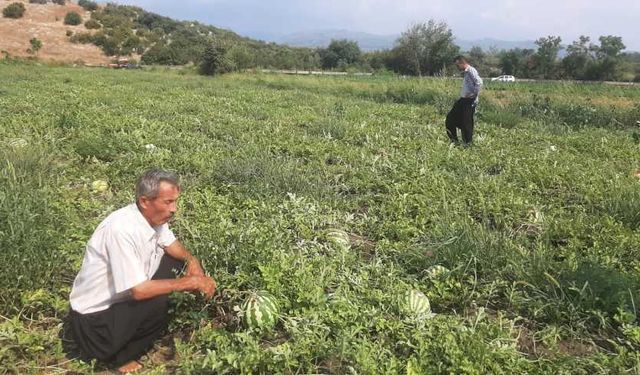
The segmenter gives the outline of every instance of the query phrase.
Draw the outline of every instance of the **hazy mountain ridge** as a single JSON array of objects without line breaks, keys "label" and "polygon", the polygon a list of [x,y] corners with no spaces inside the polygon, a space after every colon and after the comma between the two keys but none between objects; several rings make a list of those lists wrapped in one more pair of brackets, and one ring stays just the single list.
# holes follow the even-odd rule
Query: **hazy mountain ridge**
[{"label": "hazy mountain ridge", "polygon": [[[375,50],[390,49],[401,34],[387,35],[374,34],[341,29],[337,30],[321,30],[304,32],[300,32],[283,35],[269,34],[257,32],[251,33],[249,36],[263,40],[284,44],[296,47],[326,47],[330,43],[332,39],[345,39],[357,41],[360,47],[364,51],[371,51]],[[469,40],[456,38],[456,43],[460,46],[463,51],[468,51],[474,46],[478,46],[486,51],[491,49],[502,50],[507,50],[515,48],[523,48],[536,49],[535,41],[531,40],[514,41],[510,41],[491,38],[484,38]]]}]

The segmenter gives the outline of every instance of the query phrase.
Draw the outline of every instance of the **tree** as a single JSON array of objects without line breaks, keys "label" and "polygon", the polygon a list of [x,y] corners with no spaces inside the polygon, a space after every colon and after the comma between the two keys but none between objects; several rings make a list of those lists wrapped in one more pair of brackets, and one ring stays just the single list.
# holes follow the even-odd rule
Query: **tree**
[{"label": "tree", "polygon": [[471,63],[475,66],[479,66],[485,63],[486,54],[482,49],[482,48],[478,46],[473,46],[469,52],[469,58]]},{"label": "tree", "polygon": [[71,11],[67,13],[64,20],[64,24],[69,25],[78,25],[82,23],[82,19],[80,15],[76,12]]},{"label": "tree", "polygon": [[6,18],[12,18],[16,19],[22,17],[26,9],[23,3],[16,2],[9,5],[3,9],[3,16]]},{"label": "tree", "polygon": [[600,36],[599,39],[600,43],[600,47],[596,49],[596,57],[599,59],[611,58],[615,58],[619,57],[622,50],[626,49],[621,37],[609,35],[610,36]]},{"label": "tree", "polygon": [[38,52],[42,47],[43,45],[42,41],[34,37],[35,38],[30,39],[30,44],[31,46],[28,50],[27,48],[27,52],[33,54],[37,56]]},{"label": "tree", "polygon": [[404,73],[421,76],[424,75],[432,75],[444,72],[447,65],[451,64],[453,59],[459,52],[459,47],[454,44],[454,36],[445,22],[436,23],[434,20],[430,20],[426,23],[419,23],[412,26],[407,30],[401,34],[400,38],[396,41],[396,45],[392,51],[393,55],[391,61],[394,70]]},{"label": "tree", "polygon": [[213,75],[226,73],[232,71],[232,66],[225,56],[226,52],[226,48],[213,44],[209,44],[205,49],[202,57],[199,72],[203,75]]},{"label": "tree", "polygon": [[621,53],[626,47],[623,43],[621,37],[608,35],[610,36],[599,36],[600,46],[592,46],[592,50],[594,51],[596,58],[596,63],[592,65],[587,74],[588,79],[607,80],[617,80],[621,78],[622,72],[620,68],[622,62]]},{"label": "tree", "polygon": [[89,11],[93,11],[98,9],[98,5],[95,1],[83,0],[79,0],[78,3],[78,5],[82,7],[86,10]]},{"label": "tree", "polygon": [[101,28],[102,25],[97,21],[93,19],[90,19],[85,22],[85,28],[90,29],[97,29]]},{"label": "tree", "polygon": [[504,74],[512,75],[525,78],[531,77],[531,73],[534,62],[535,52],[531,49],[525,49],[515,48],[515,49],[504,51],[500,54],[499,65]]},{"label": "tree", "polygon": [[340,40],[332,40],[326,49],[321,49],[319,52],[322,62],[322,67],[326,69],[332,69],[340,67],[342,68],[360,62],[361,56],[362,54],[357,42],[344,39]]},{"label": "tree", "polygon": [[539,47],[535,55],[536,71],[539,77],[550,79],[556,78],[558,69],[557,58],[559,51],[563,48],[561,45],[561,38],[558,36],[550,36],[546,37],[540,38],[534,42]]},{"label": "tree", "polygon": [[567,54],[562,61],[562,66],[565,74],[569,77],[576,79],[585,79],[589,66],[593,63],[594,59],[592,52],[593,46],[589,44],[590,38],[586,36],[580,36],[579,39],[567,47]]},{"label": "tree", "polygon": [[227,51],[227,57],[233,64],[236,68],[243,70],[251,67],[255,65],[254,61],[254,57],[248,50],[245,46],[235,45]]}]

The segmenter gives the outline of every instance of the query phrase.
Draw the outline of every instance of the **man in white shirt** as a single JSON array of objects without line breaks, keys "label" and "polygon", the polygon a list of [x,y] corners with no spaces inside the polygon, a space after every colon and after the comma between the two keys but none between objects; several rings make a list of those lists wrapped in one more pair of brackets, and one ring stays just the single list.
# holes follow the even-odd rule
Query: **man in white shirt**
[{"label": "man in white shirt", "polygon": [[[71,312],[71,327],[76,342],[87,359],[95,358],[103,362],[119,367],[120,372],[138,371],[142,366],[136,360],[150,348],[166,327],[168,320],[168,294],[174,291],[202,292],[209,299],[215,291],[216,284],[213,278],[206,276],[197,259],[177,240],[167,224],[177,210],[176,203],[180,194],[179,178],[173,173],[160,170],[149,170],[142,175],[136,185],[136,202],[112,213],[100,223],[88,243],[81,268],[74,282],[70,296]],[[176,279],[176,272],[185,269],[184,276]]]},{"label": "man in white shirt", "polygon": [[472,141],[474,126],[474,114],[479,98],[479,94],[483,85],[483,82],[476,69],[469,64],[464,56],[457,56],[454,60],[457,67],[463,74],[463,82],[460,97],[456,102],[446,118],[446,123],[447,135],[452,143],[458,144],[457,129],[461,129],[462,138],[464,145],[470,145]]}]

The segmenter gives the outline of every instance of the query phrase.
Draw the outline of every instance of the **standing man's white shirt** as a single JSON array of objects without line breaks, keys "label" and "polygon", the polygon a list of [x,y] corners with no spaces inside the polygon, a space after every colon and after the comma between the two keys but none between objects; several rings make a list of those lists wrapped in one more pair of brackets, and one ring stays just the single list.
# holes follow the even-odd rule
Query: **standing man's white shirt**
[{"label": "standing man's white shirt", "polygon": [[152,227],[134,203],[114,212],[101,222],[88,243],[81,269],[74,282],[70,297],[71,306],[74,311],[84,314],[105,310],[115,303],[120,302],[129,298],[129,289],[145,281],[150,280],[158,268],[164,252],[164,247],[171,245],[176,239],[166,223],[157,227]]}]

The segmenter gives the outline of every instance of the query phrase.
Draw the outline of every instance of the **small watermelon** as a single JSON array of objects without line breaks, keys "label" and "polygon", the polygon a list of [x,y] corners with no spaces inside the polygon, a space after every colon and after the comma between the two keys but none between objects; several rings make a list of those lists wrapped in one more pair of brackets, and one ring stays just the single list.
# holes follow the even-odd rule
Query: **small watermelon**
[{"label": "small watermelon", "polygon": [[350,248],[350,238],[348,234],[344,230],[333,228],[327,230],[326,236],[329,241],[330,242],[340,248],[346,250]]},{"label": "small watermelon", "polygon": [[437,278],[437,277],[446,273],[450,271],[445,267],[441,265],[434,265],[430,267],[429,267],[426,272],[428,277],[431,278]]},{"label": "small watermelon", "polygon": [[28,143],[25,139],[19,138],[15,138],[8,141],[9,146],[16,148],[22,148],[27,146],[28,144]]},{"label": "small watermelon", "polygon": [[91,187],[92,191],[100,193],[104,192],[108,190],[109,186],[108,182],[103,180],[96,180],[92,182]]},{"label": "small watermelon", "polygon": [[429,299],[420,291],[415,289],[407,292],[405,298],[405,302],[406,308],[409,313],[414,316],[421,317],[426,317],[431,315],[431,309]]},{"label": "small watermelon", "polygon": [[276,324],[279,315],[279,311],[276,299],[271,295],[264,291],[259,291],[255,292],[252,292],[242,306],[245,321],[248,327],[263,329],[263,328],[270,329]]}]

